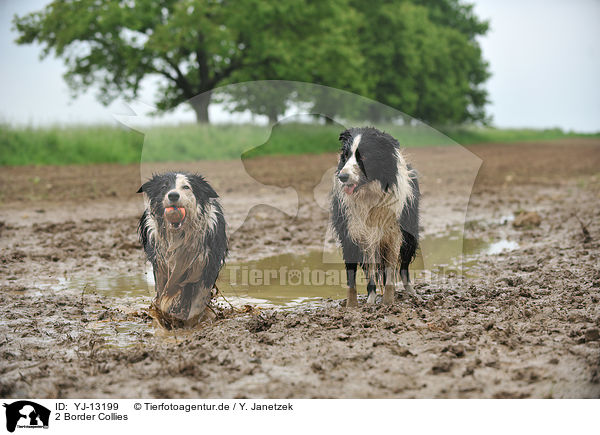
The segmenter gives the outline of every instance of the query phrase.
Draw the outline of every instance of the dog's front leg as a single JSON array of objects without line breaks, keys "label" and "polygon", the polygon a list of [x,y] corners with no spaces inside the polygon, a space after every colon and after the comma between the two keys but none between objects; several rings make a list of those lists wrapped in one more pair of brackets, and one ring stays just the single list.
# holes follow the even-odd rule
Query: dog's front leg
[{"label": "dog's front leg", "polygon": [[406,295],[417,301],[421,301],[423,300],[420,295],[416,292],[410,282],[408,267],[408,265],[401,267],[400,275]]},{"label": "dog's front leg", "polygon": [[395,297],[395,293],[394,278],[393,267],[387,266],[385,270],[385,280],[383,300],[383,305],[390,305],[394,303]]},{"label": "dog's front leg", "polygon": [[401,269],[400,274],[404,289],[407,295],[411,297],[417,297],[417,295],[415,291],[410,282],[409,276],[408,269]]},{"label": "dog's front leg", "polygon": [[346,308],[354,308],[358,306],[356,284],[356,279],[357,263],[346,263],[347,281],[348,286],[347,295],[347,299]]}]

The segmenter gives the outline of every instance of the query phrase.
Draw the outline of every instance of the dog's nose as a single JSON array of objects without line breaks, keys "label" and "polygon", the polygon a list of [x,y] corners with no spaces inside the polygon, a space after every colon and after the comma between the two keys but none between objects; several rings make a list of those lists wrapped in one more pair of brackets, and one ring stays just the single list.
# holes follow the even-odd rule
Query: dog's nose
[{"label": "dog's nose", "polygon": [[338,176],[339,180],[344,183],[348,181],[349,177],[349,174],[343,173],[339,173]]},{"label": "dog's nose", "polygon": [[179,193],[174,191],[168,193],[168,199],[172,202],[177,202],[180,197]]}]

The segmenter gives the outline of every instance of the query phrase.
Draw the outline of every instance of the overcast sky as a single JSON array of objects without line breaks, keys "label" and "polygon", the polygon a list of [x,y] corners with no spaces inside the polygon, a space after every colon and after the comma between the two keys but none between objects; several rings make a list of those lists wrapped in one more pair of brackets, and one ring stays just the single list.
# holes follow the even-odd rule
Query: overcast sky
[{"label": "overcast sky", "polygon": [[[499,127],[560,127],[567,130],[586,131],[600,131],[600,0],[474,0],[475,10],[480,17],[491,20],[491,31],[480,41],[485,59],[489,62],[492,76],[487,85],[491,102],[487,108],[493,119],[493,124]],[[115,123],[112,113],[128,113],[120,102],[106,108],[96,101],[92,90],[74,100],[70,98],[67,87],[62,78],[64,70],[62,61],[52,58],[39,61],[40,46],[18,46],[13,42],[16,36],[11,30],[13,15],[40,9],[46,4],[47,0],[0,0],[0,53],[2,64],[0,71],[0,122],[39,125],[55,123]],[[193,121],[194,117],[190,110],[179,110],[169,120]],[[153,86],[148,85],[141,99],[151,103],[153,94]],[[223,120],[227,115],[215,107],[211,113],[212,119]]]}]

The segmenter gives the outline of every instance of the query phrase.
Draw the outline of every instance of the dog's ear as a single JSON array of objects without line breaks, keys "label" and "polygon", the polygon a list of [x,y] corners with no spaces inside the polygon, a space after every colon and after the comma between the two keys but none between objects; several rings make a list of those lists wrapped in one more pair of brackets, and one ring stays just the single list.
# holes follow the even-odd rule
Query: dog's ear
[{"label": "dog's ear", "polygon": [[348,143],[352,137],[350,130],[346,130],[342,132],[341,132],[339,137],[339,141],[344,145]]},{"label": "dog's ear", "polygon": [[141,186],[136,193],[140,193],[147,192],[148,187],[150,182],[148,181]]},{"label": "dog's ear", "polygon": [[219,196],[210,185],[206,184],[205,187],[205,191],[208,197],[211,198],[218,198]]},{"label": "dog's ear", "polygon": [[218,198],[218,195],[210,185],[206,182],[202,176],[198,175],[189,175],[188,179],[192,187],[192,189],[197,198],[202,197],[207,197],[208,199],[213,198]]}]

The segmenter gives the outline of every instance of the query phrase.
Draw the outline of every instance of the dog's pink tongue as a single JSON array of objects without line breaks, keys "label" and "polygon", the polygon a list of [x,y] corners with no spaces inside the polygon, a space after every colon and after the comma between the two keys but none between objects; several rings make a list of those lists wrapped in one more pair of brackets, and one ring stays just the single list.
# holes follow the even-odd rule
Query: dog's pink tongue
[{"label": "dog's pink tongue", "polygon": [[354,191],[357,185],[355,184],[353,184],[349,186],[348,185],[344,186],[344,191],[345,189],[346,194],[351,195]]}]

